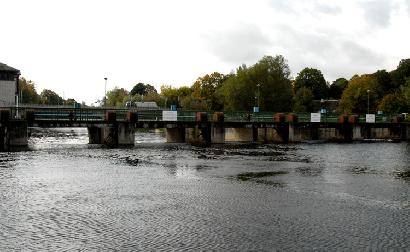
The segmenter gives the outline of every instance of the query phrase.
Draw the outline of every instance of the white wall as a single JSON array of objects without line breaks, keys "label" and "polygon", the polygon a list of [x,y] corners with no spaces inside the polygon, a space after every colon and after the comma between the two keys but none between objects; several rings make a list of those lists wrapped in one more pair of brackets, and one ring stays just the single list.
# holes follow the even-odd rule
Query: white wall
[{"label": "white wall", "polygon": [[8,81],[0,80],[0,106],[11,106],[15,105],[15,98],[16,86],[16,82],[14,81]]}]

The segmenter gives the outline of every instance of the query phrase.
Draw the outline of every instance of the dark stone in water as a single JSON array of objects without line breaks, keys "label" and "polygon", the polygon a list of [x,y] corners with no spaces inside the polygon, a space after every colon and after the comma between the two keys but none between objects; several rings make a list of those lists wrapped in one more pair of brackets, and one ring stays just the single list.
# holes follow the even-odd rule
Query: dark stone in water
[{"label": "dark stone in water", "polygon": [[401,171],[396,173],[396,177],[399,178],[403,179],[410,180],[410,170],[406,171]]},{"label": "dark stone in water", "polygon": [[127,163],[133,166],[137,166],[139,162],[139,159],[133,159],[129,157],[126,157],[125,159]]},{"label": "dark stone in water", "polygon": [[270,177],[275,176],[288,174],[290,172],[284,171],[274,171],[270,172],[250,172],[242,173],[237,175],[237,179],[241,180],[242,181],[246,181],[257,178]]},{"label": "dark stone in water", "polygon": [[286,184],[282,182],[272,181],[260,179],[255,180],[256,183],[270,186],[281,188],[286,187]]}]

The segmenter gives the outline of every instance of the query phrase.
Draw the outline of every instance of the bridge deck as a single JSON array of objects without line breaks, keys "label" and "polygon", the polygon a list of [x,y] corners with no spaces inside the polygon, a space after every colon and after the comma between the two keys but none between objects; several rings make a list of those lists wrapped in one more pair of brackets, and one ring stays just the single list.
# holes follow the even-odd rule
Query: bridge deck
[{"label": "bridge deck", "polygon": [[[141,124],[145,123],[162,125],[168,123],[192,124],[197,122],[197,111],[177,111],[177,119],[172,121],[163,121],[163,110],[147,110],[141,111],[125,109],[111,109],[109,110],[101,108],[56,108],[20,108],[18,112],[19,116],[37,125],[54,125],[58,127],[62,125],[79,125],[104,123],[108,123],[106,113],[109,111],[115,112],[115,120],[119,122],[124,122],[128,121],[127,116],[128,112],[136,112],[136,123]],[[275,123],[275,112],[263,112],[255,113],[244,111],[228,111],[224,113],[223,123],[228,125],[236,124],[243,125],[255,123],[256,124],[271,124]],[[297,122],[301,124],[311,123],[311,113],[283,113],[283,123],[289,123],[288,115],[292,114],[297,116]],[[375,124],[395,124],[399,123],[396,115],[376,115]],[[340,114],[321,114],[320,123],[327,123],[331,124],[339,122]],[[202,119],[203,121],[212,122],[213,118],[213,112],[206,111],[202,111],[205,116]],[[356,123],[361,124],[366,123],[366,115],[358,115]],[[16,108],[2,108],[2,110],[9,109],[12,116],[17,114]]]}]

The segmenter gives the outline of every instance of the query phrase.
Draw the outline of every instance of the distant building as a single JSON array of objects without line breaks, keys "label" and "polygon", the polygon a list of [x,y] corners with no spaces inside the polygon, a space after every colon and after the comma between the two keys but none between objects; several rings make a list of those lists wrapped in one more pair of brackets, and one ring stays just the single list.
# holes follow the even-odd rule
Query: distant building
[{"label": "distant building", "polygon": [[18,101],[17,102],[19,92],[18,81],[20,73],[20,71],[7,65],[0,62],[0,107],[14,106]]},{"label": "distant building", "polygon": [[313,111],[320,111],[321,109],[325,109],[326,111],[326,113],[336,113],[340,102],[340,100],[327,100],[321,99],[323,100],[314,100],[313,103]]},{"label": "distant building", "polygon": [[160,108],[158,107],[156,102],[136,102],[135,105],[136,103],[136,107],[137,109],[146,110],[156,110]]}]

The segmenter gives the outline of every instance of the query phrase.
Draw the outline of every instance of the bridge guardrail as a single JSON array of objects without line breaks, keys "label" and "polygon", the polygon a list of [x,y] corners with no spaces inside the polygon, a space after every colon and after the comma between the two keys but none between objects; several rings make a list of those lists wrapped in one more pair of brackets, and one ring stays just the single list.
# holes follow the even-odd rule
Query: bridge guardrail
[{"label": "bridge guardrail", "polygon": [[[9,109],[11,117],[15,118],[18,114],[19,118],[26,119],[26,115],[29,111],[34,114],[33,121],[76,122],[104,122],[106,118],[106,111],[115,111],[117,121],[125,121],[127,117],[127,112],[131,111],[138,113],[138,121],[144,122],[147,121],[162,121],[162,110],[141,110],[137,111],[132,109],[121,109],[109,110],[102,108],[69,108],[65,107],[49,108],[42,108],[36,107],[32,108],[26,107],[21,108],[10,107],[1,109]],[[262,112],[254,113],[247,111],[224,111],[224,122],[239,122],[274,123],[274,118],[277,113],[273,112]],[[197,111],[191,111],[179,110],[177,113],[177,122],[196,122]],[[284,122],[288,122],[288,115],[293,114],[297,116],[297,122],[302,123],[309,123],[311,119],[310,113],[282,113],[285,117]],[[375,119],[375,123],[388,123],[402,121],[397,119],[397,115],[376,115]],[[322,114],[321,118],[321,122],[326,123],[335,123],[339,122],[340,114]],[[207,121],[212,121],[214,112],[208,111],[201,111],[205,113]],[[366,123],[366,116],[362,114],[357,116],[357,123]]]},{"label": "bridge guardrail", "polygon": [[138,111],[138,121],[162,121],[162,111],[160,110],[152,110],[148,111]]}]

